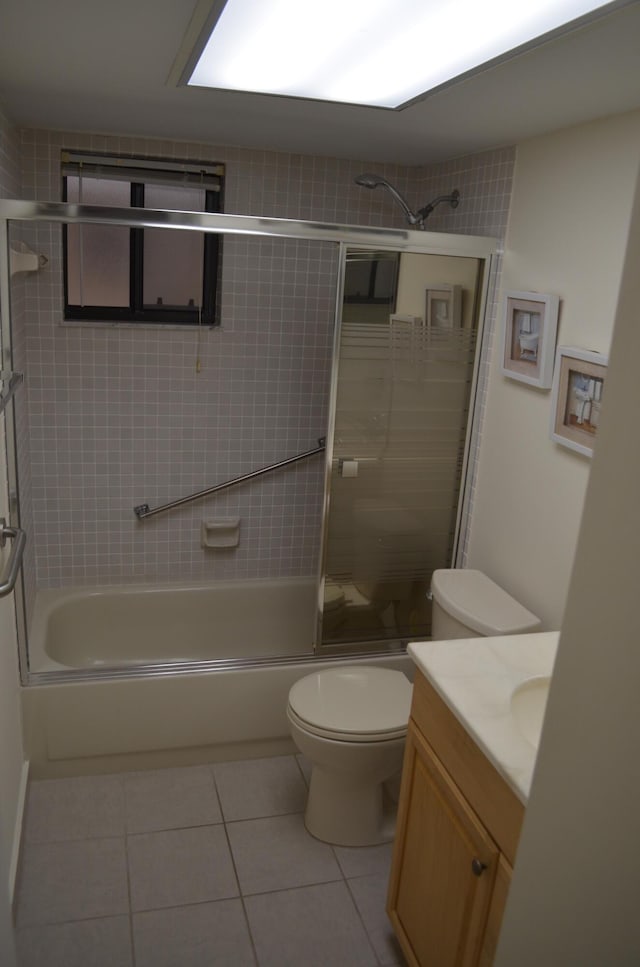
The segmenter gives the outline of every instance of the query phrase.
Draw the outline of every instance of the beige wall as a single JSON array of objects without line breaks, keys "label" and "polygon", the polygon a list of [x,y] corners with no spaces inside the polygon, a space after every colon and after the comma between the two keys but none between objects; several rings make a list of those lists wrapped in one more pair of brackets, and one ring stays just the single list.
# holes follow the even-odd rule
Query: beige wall
[{"label": "beige wall", "polygon": [[[640,151],[640,112],[634,112],[527,141],[518,146],[512,202],[501,288],[558,294],[561,300],[558,345],[572,345],[604,353],[609,351]],[[500,375],[500,338],[494,346],[467,565],[482,569],[543,619],[545,629],[558,628],[561,623],[591,461],[552,442],[549,436],[551,393],[526,386]]]},{"label": "beige wall", "polygon": [[640,773],[637,760],[640,747],[640,612],[638,608],[638,584],[640,441],[629,414],[637,414],[640,402],[640,332],[638,307],[640,303],[640,185],[639,181],[619,302],[597,453],[594,460],[537,765],[495,967],[614,967],[636,967],[640,962],[640,919],[637,914],[640,891]]}]

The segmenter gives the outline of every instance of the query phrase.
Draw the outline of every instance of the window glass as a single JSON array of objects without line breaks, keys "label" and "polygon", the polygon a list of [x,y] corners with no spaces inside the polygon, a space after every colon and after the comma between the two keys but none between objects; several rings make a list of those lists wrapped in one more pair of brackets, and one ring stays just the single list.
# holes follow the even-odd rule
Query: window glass
[{"label": "window glass", "polygon": [[[145,229],[144,238],[143,303],[145,308],[160,306],[179,308],[200,306],[202,301],[203,280],[204,236],[200,232],[156,229]],[[145,189],[145,208],[189,211],[203,211],[205,207],[205,191],[193,188],[147,185]]]},{"label": "window glass", "polygon": [[[96,306],[127,307],[130,301],[130,230],[123,227],[82,224],[67,226],[67,291],[69,304],[81,306]],[[67,180],[67,201],[90,205],[105,205],[117,207],[130,207],[130,186],[127,182],[102,179],[85,179],[69,176]]]},{"label": "window glass", "polygon": [[[174,325],[216,325],[217,289],[221,243],[219,234],[143,226],[95,225],[88,223],[66,225],[63,230],[65,273],[65,320],[158,323]],[[220,210],[225,167],[216,163],[170,159],[124,157],[62,150],[63,200],[81,205],[194,212],[216,212]]]}]

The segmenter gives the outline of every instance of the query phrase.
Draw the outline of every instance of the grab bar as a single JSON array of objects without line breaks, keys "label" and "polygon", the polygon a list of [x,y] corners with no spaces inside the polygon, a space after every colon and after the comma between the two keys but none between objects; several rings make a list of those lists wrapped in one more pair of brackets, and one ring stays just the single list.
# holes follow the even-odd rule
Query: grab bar
[{"label": "grab bar", "polygon": [[0,585],[0,597],[4,596],[12,592],[14,589],[22,562],[23,554],[26,542],[26,532],[21,529],[6,526],[6,522],[4,518],[0,518],[0,547],[4,547],[7,538],[12,538],[14,542],[7,566],[6,575]]},{"label": "grab bar", "polygon": [[318,440],[318,447],[298,454],[289,458],[237,477],[222,483],[190,495],[151,509],[148,504],[142,504],[133,508],[135,515],[141,520],[169,510],[204,497],[246,481],[318,454],[325,450],[326,438],[321,436]]}]

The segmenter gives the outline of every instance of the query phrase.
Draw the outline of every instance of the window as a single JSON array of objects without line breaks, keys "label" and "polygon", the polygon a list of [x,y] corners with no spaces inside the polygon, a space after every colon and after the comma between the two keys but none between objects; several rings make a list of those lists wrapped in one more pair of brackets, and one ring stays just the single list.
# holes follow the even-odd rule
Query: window
[{"label": "window", "polygon": [[344,288],[344,302],[349,303],[389,305],[394,311],[396,298],[397,280],[399,268],[399,254],[384,252],[354,252],[349,253],[346,264]]},{"label": "window", "polygon": [[[122,226],[75,224],[63,228],[65,303],[65,320],[165,323],[175,325],[216,324],[217,287],[220,261],[220,240],[217,234],[154,228],[128,228]],[[213,212],[220,212],[224,170],[222,166],[189,162],[125,158],[62,152],[63,200],[86,205]]]}]

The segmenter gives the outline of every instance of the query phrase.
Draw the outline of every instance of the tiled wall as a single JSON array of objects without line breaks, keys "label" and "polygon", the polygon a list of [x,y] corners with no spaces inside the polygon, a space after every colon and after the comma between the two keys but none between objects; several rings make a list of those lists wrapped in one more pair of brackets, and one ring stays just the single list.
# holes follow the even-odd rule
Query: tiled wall
[{"label": "tiled wall", "polygon": [[[132,506],[145,501],[155,505],[313,446],[326,429],[336,263],[334,246],[287,241],[227,238],[224,244],[221,329],[202,332],[149,329],[60,327],[62,299],[59,228],[42,225],[34,242],[50,259],[48,267],[30,279],[26,298],[28,370],[35,543],[38,549],[38,586],[49,586],[313,574],[318,560],[322,498],[322,459],[316,458],[219,496],[140,523],[133,515]],[[24,131],[22,196],[54,201],[60,197],[59,155],[61,147],[221,161],[227,165],[225,210],[234,213],[401,227],[404,219],[386,192],[365,190],[352,184],[356,173],[374,167],[395,183],[415,207],[457,186],[463,200],[455,215],[437,212],[428,228],[480,234],[503,234],[508,206],[508,171],[513,155],[498,152],[446,166],[414,169],[204,145]],[[201,519],[238,515],[242,518],[240,547],[232,551],[203,551],[198,540]],[[196,374],[198,351],[202,366]]]}]

